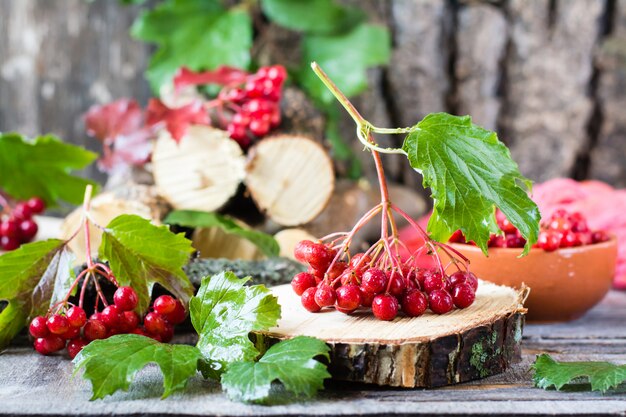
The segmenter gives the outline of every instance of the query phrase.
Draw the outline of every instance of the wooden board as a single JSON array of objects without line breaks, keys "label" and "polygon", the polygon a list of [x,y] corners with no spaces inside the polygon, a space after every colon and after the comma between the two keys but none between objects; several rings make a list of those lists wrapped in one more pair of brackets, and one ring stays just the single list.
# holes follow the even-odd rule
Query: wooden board
[{"label": "wooden board", "polygon": [[523,301],[527,293],[526,288],[520,291],[481,281],[475,303],[467,309],[454,311],[444,315],[437,315],[429,312],[417,318],[397,317],[393,322],[385,322],[375,319],[368,311],[358,311],[352,315],[346,315],[330,309],[314,314],[305,310],[289,285],[278,286],[272,289],[282,307],[282,317],[277,326],[264,334],[270,343],[278,339],[290,338],[299,335],[313,336],[326,341],[331,347],[331,358],[330,371],[335,379],[404,387],[428,387],[441,386],[481,378],[502,372],[520,357],[520,346],[524,314]]}]

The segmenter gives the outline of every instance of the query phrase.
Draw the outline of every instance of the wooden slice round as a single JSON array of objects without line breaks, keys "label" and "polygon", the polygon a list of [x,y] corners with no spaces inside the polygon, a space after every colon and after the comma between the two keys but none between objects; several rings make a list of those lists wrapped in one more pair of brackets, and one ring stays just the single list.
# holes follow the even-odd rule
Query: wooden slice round
[{"label": "wooden slice round", "polygon": [[515,360],[519,359],[524,314],[523,301],[527,295],[528,289],[518,290],[481,281],[475,303],[468,308],[441,315],[428,312],[418,318],[411,318],[399,316],[391,322],[378,321],[369,311],[358,311],[349,316],[332,309],[325,309],[318,313],[310,313],[302,307],[299,298],[288,285],[274,287],[271,291],[277,296],[282,309],[282,317],[276,326],[263,335],[269,344],[279,339],[286,339],[301,335],[312,336],[326,341],[331,348],[331,361],[329,369],[334,379],[403,387],[435,387],[476,379],[503,372]]},{"label": "wooden slice round", "polygon": [[249,241],[236,235],[226,233],[220,227],[211,227],[209,228],[196,228],[193,233],[192,238],[193,247],[200,252],[200,258],[224,258],[234,260],[238,259],[243,260],[258,260],[266,258],[262,251]]},{"label": "wooden slice round", "polygon": [[316,217],[325,207],[334,189],[334,173],[330,157],[318,143],[301,136],[281,135],[262,140],[251,149],[245,182],[254,201],[273,221],[284,226],[294,226],[306,223]]},{"label": "wooden slice round", "polygon": [[206,211],[213,211],[222,207],[236,192],[245,175],[245,158],[238,144],[229,138],[227,132],[205,126],[189,126],[187,133],[178,145],[166,131],[161,132],[156,142],[152,158],[154,179],[160,193],[177,209],[192,209]]},{"label": "wooden slice round", "polygon": [[280,252],[279,256],[295,260],[294,251],[295,246],[302,240],[309,240],[313,241],[318,240],[311,234],[304,229],[296,228],[288,228],[290,229],[285,229],[275,234],[274,236],[280,247]]}]

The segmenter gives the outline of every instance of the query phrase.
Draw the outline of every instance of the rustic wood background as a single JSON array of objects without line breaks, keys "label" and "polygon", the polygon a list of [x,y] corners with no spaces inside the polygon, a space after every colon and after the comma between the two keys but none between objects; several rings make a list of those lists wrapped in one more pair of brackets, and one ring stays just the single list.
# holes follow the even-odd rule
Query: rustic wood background
[{"label": "rustic wood background", "polygon": [[[363,113],[378,125],[410,125],[428,112],[441,111],[472,115],[478,123],[498,131],[502,140],[509,145],[524,174],[539,181],[558,176],[601,179],[617,186],[626,186],[626,0],[519,0],[497,1],[411,0],[345,0],[366,7],[374,21],[388,25],[393,35],[394,49],[392,61],[388,68],[372,70],[370,76],[372,87],[357,102]],[[85,135],[80,115],[93,103],[102,103],[124,96],[133,96],[145,103],[151,92],[142,76],[151,48],[131,39],[127,31],[139,8],[125,7],[111,0],[0,0],[0,131],[16,130],[31,135],[51,131],[69,141],[97,150],[97,144]],[[387,169],[395,180],[413,185],[420,180],[400,159],[387,158]],[[275,34],[277,50],[292,48],[294,35],[269,26],[258,28],[260,37],[266,32]],[[87,174],[102,179],[93,167]],[[347,135],[352,135],[353,127],[345,123]]]}]

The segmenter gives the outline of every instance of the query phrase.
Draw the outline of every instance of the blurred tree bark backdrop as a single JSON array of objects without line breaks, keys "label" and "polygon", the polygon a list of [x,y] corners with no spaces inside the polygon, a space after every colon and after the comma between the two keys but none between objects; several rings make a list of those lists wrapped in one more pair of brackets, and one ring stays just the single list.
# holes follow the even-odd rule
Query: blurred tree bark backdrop
[{"label": "blurred tree bark backdrop", "polygon": [[[539,181],[558,176],[601,179],[617,186],[626,187],[626,0],[550,0],[464,1],[442,0],[345,0],[368,10],[371,20],[389,26],[393,40],[393,55],[389,67],[369,71],[370,89],[354,102],[373,123],[384,126],[409,126],[428,113],[439,111],[472,115],[476,122],[496,131],[509,148],[524,174]],[[129,95],[145,103],[151,92],[142,75],[151,52],[149,46],[131,39],[127,31],[140,9],[109,0],[0,0],[0,131],[16,130],[29,135],[51,132],[71,142],[98,149],[98,144],[85,135],[81,114],[93,105]],[[292,33],[262,22],[257,35],[264,45],[256,49],[257,57],[287,62],[299,53]],[[386,162],[391,178],[414,186],[421,180],[406,164],[391,156]],[[352,138],[354,126],[346,119],[345,137]],[[94,167],[87,175],[103,179]]]}]

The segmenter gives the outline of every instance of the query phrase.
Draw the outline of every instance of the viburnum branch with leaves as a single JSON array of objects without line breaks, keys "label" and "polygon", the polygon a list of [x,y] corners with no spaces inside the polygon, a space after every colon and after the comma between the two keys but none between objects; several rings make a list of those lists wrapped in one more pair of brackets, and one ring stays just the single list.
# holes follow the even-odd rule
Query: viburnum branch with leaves
[{"label": "viburnum branch with leaves", "polygon": [[[302,297],[302,304],[309,311],[316,312],[325,307],[334,307],[348,315],[361,306],[372,309],[375,316],[382,320],[393,320],[401,307],[406,315],[420,316],[428,306],[434,313],[443,314],[456,308],[465,308],[473,303],[478,280],[469,270],[469,262],[461,253],[444,243],[458,229],[485,252],[491,232],[499,232],[495,218],[495,207],[499,208],[520,231],[526,240],[525,254],[538,239],[539,210],[518,183],[530,186],[530,182],[520,174],[507,149],[497,138],[496,134],[472,124],[470,118],[440,113],[428,115],[412,128],[379,128],[367,122],[317,63],[312,63],[312,70],[355,121],[357,138],[372,154],[380,188],[381,202],[366,213],[348,233],[333,233],[320,239],[319,243],[301,241],[295,248],[295,258],[310,265],[310,270],[295,276],[292,283],[295,292]],[[430,186],[435,201],[428,233],[390,200],[380,153],[405,154],[412,167],[423,174],[425,186]],[[352,240],[362,227],[378,215],[381,216],[380,239],[362,253],[350,255]],[[405,259],[401,257],[401,247],[410,252],[399,239],[394,213],[409,223],[423,237],[424,245]],[[381,148],[374,140],[373,134],[407,134],[402,148]],[[421,268],[419,262],[421,255],[431,255],[436,269]],[[456,272],[449,272],[450,267],[456,268]]]}]

